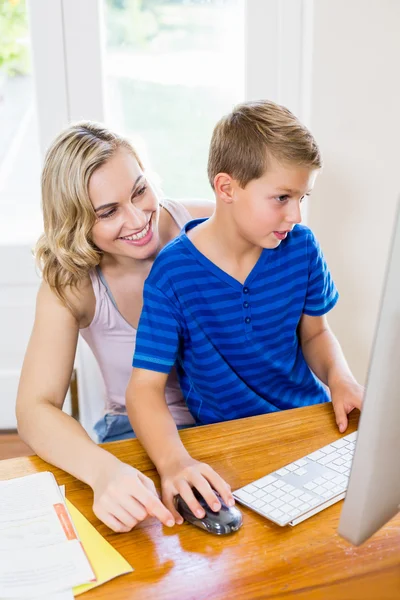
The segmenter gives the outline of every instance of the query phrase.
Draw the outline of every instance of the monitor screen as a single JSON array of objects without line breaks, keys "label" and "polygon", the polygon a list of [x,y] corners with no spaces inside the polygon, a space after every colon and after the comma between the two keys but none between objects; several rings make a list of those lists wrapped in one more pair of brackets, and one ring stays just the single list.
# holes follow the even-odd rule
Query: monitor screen
[{"label": "monitor screen", "polygon": [[388,260],[383,291],[368,375],[355,452],[353,460],[347,492],[339,524],[339,534],[357,546],[365,541],[398,512],[400,503],[400,218],[399,201]]}]

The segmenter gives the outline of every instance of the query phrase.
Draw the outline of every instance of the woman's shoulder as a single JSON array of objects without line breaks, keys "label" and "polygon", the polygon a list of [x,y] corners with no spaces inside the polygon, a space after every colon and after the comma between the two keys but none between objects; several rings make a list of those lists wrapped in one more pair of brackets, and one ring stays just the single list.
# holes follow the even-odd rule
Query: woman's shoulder
[{"label": "woman's shoulder", "polygon": [[210,200],[198,198],[193,198],[189,199],[181,200],[181,204],[186,208],[192,219],[196,219],[209,217],[213,214],[215,207],[215,202]]},{"label": "woman's shoulder", "polygon": [[51,286],[47,282],[43,280],[40,286],[38,296],[38,302],[42,307],[51,309],[57,307],[62,310],[68,311],[77,322],[80,328],[86,327],[90,323],[94,316],[95,306],[96,302],[91,279],[89,274],[78,282],[76,286],[64,286],[62,299]]}]

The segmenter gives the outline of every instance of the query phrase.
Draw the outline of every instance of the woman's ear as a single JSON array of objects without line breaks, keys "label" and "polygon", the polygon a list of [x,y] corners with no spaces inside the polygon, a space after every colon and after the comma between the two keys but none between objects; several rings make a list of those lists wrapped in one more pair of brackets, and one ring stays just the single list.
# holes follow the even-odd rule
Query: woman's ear
[{"label": "woman's ear", "polygon": [[225,173],[218,173],[214,179],[214,188],[217,198],[219,198],[226,203],[230,204],[233,200],[233,193],[234,191],[233,180],[231,176]]}]

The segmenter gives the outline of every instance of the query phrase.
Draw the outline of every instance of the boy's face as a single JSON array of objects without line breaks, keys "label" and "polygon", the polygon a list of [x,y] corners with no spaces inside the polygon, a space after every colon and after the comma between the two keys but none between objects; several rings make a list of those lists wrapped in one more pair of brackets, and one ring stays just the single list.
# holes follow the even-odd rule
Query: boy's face
[{"label": "boy's face", "polygon": [[311,193],[319,170],[308,167],[279,163],[272,158],[267,171],[261,178],[250,181],[243,190],[236,180],[232,180],[232,214],[238,233],[242,239],[262,248],[275,248],[302,219],[301,212],[301,203],[305,197]]}]

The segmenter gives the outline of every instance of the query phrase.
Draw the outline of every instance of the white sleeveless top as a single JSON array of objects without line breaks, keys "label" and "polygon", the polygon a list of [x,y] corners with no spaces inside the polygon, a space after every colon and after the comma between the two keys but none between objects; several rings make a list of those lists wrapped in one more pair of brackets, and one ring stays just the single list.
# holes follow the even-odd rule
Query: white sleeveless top
[{"label": "white sleeveless top", "polygon": [[[105,413],[126,414],[125,394],[132,370],[132,362],[135,346],[137,330],[130,325],[119,312],[100,269],[94,269],[90,273],[96,304],[94,318],[88,327],[80,329],[80,334],[88,344],[96,358],[104,380],[106,391]],[[169,409],[177,425],[193,424],[194,420],[185,403],[179,385],[175,369],[173,369],[168,377],[166,389],[166,398]],[[180,228],[192,218],[186,208],[181,204],[175,201],[165,200],[162,205],[171,215]]]}]

